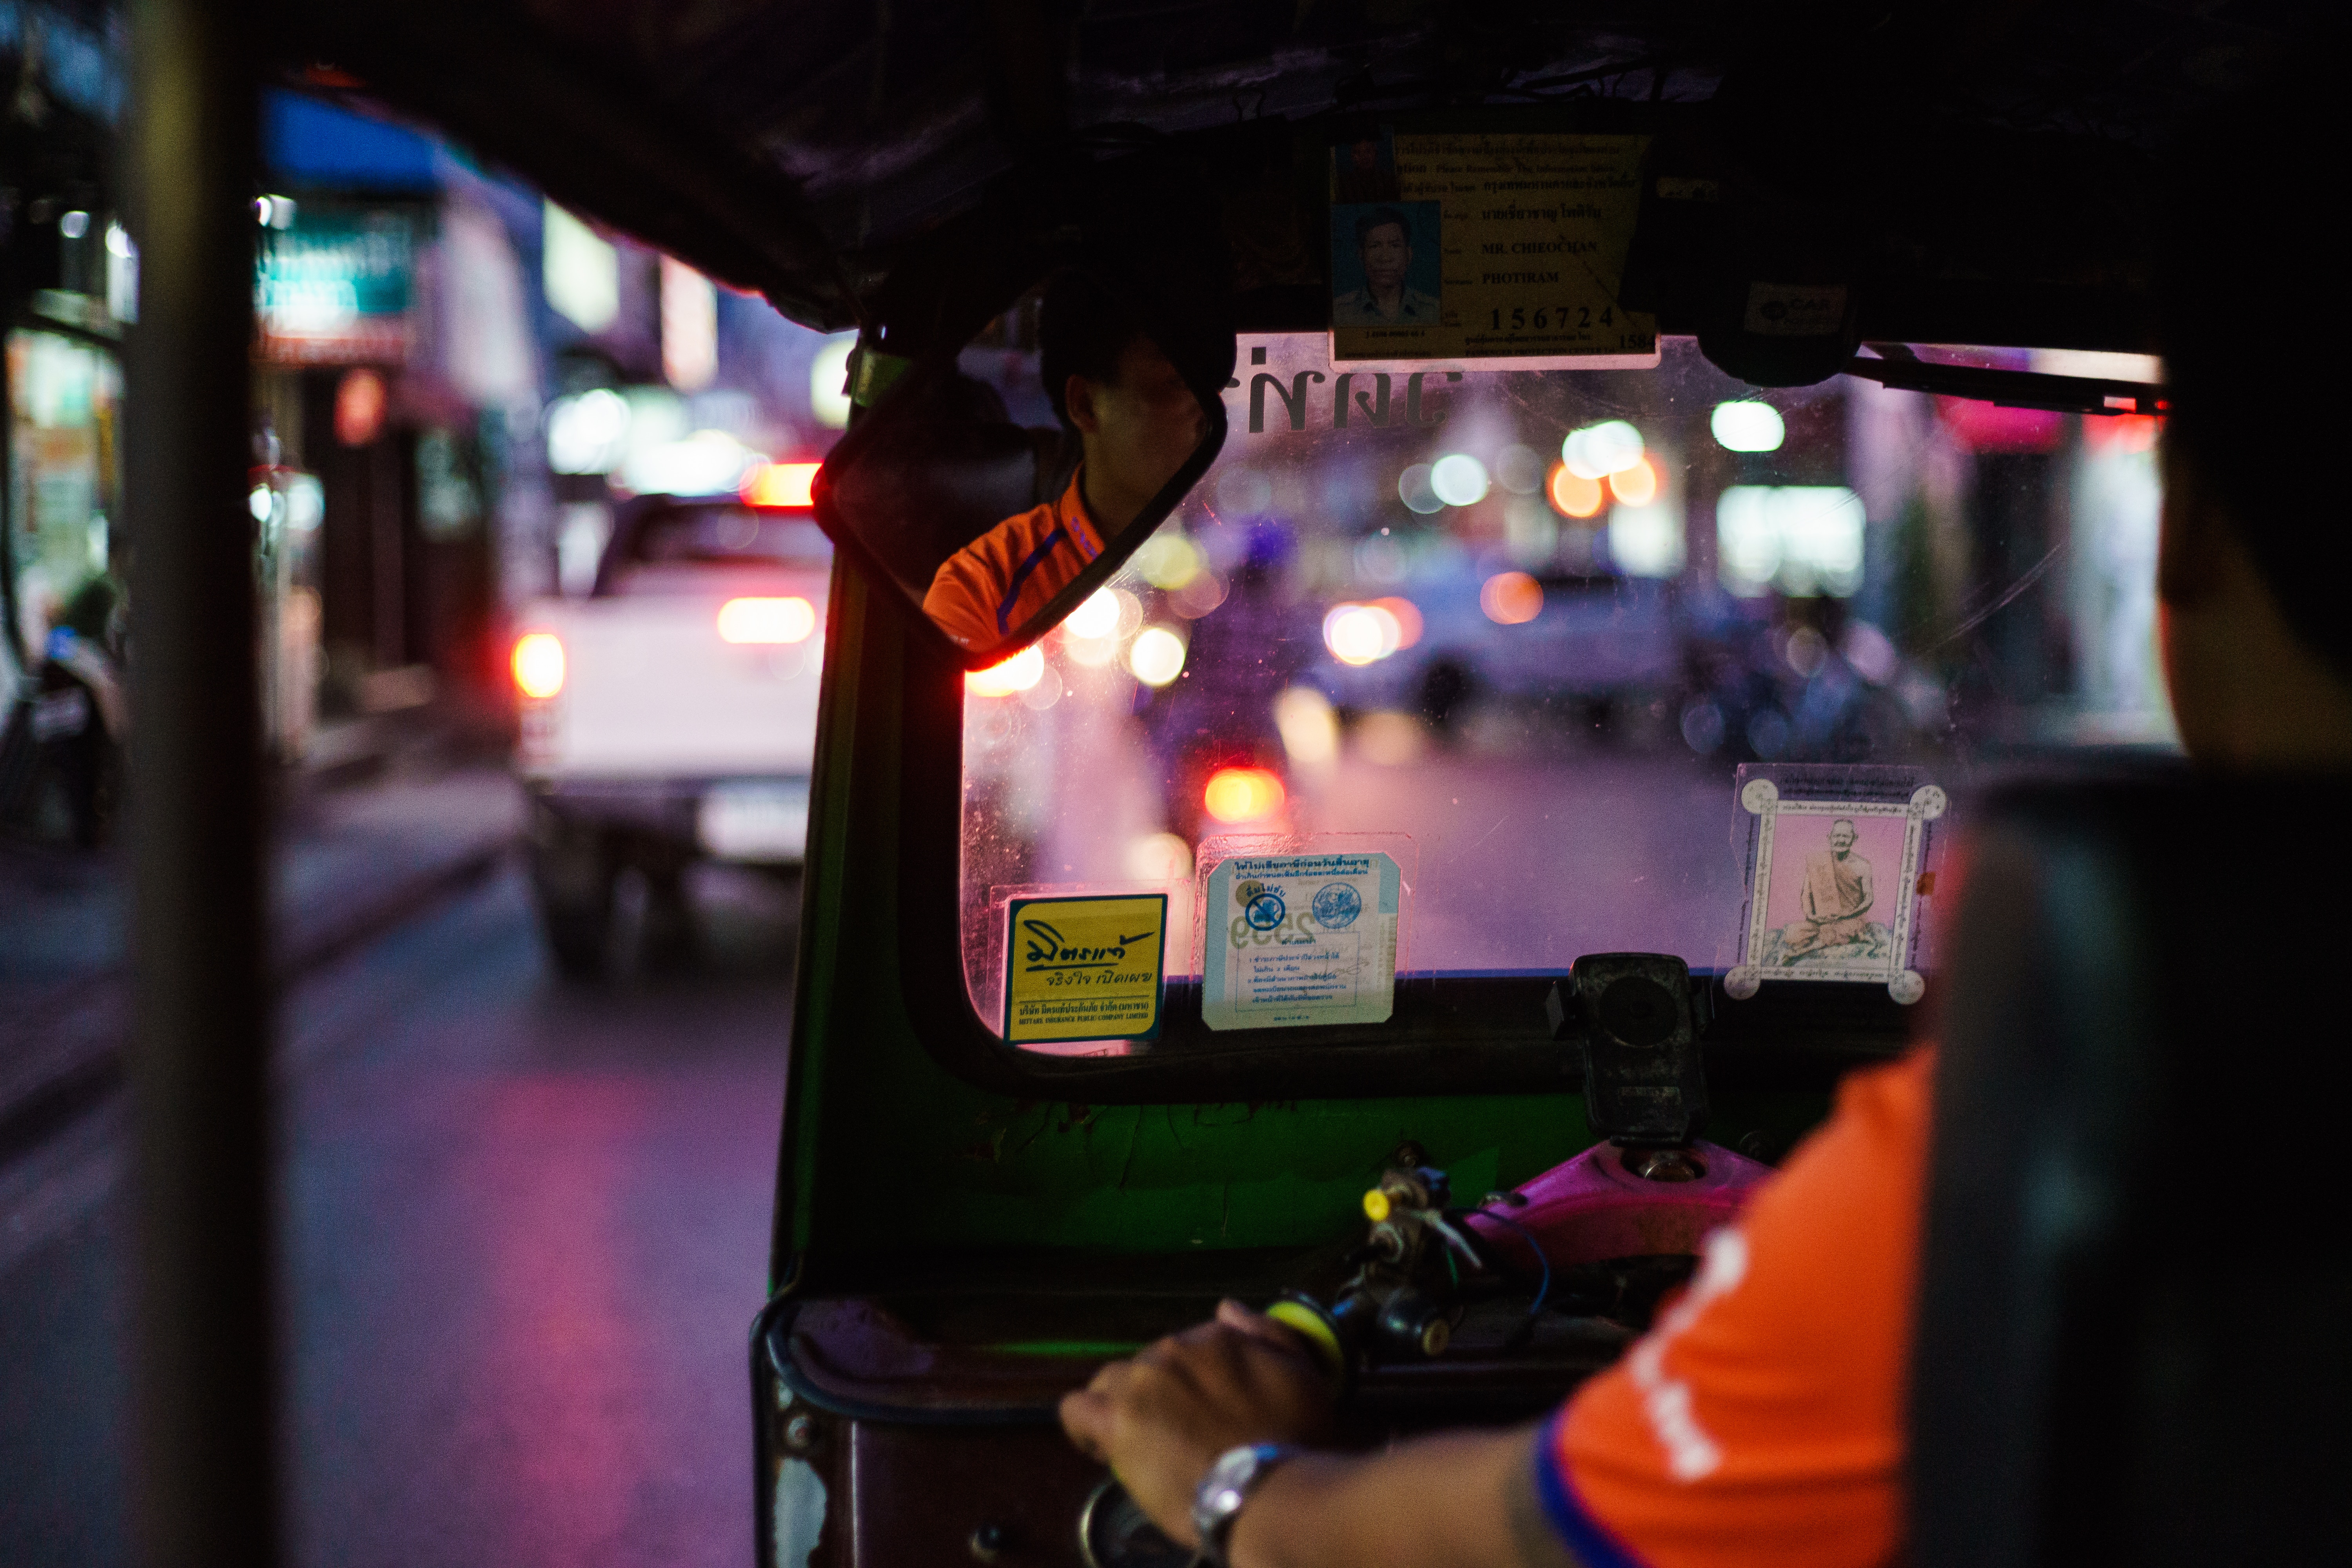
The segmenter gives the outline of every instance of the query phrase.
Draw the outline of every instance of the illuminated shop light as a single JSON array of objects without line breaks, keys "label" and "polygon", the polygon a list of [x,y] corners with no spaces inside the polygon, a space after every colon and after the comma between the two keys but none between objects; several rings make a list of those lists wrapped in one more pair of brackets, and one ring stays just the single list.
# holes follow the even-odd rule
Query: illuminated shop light
[{"label": "illuminated shop light", "polygon": [[1598,481],[1641,460],[1645,446],[1640,431],[1624,420],[1612,420],[1572,431],[1562,443],[1562,458],[1568,468],[1580,478]]},{"label": "illuminated shop light", "polygon": [[1724,491],[1717,505],[1718,561],[1722,584],[1734,594],[1753,598],[1773,588],[1793,595],[1822,595],[1850,596],[1862,584],[1865,517],[1860,498],[1849,488],[1831,486],[1733,486]]},{"label": "illuminated shop light", "polygon": [[1286,792],[1280,777],[1268,769],[1250,767],[1230,767],[1218,770],[1207,782],[1202,797],[1204,810],[1212,818],[1228,825],[1257,820],[1281,810],[1286,799]]},{"label": "illuminated shop light", "polygon": [[1717,443],[1730,451],[1764,454],[1780,449],[1785,439],[1785,423],[1780,412],[1769,404],[1752,398],[1717,404],[1710,417],[1710,429]]},{"label": "illuminated shop light", "polygon": [[793,644],[806,639],[815,629],[816,618],[814,607],[807,600],[795,596],[780,597],[744,597],[727,601],[718,612],[717,627],[721,639],[731,644]]},{"label": "illuminated shop light", "polygon": [[966,688],[971,695],[991,698],[1004,697],[1025,691],[1037,685],[1045,672],[1043,650],[1033,645],[999,664],[966,675]]},{"label": "illuminated shop light", "polygon": [[767,460],[765,455],[749,448],[729,432],[705,428],[678,440],[639,447],[625,461],[618,475],[620,487],[632,493],[684,496],[739,494],[746,476]]},{"label": "illuminated shop light", "polygon": [[548,460],[551,470],[559,475],[609,474],[625,458],[632,415],[626,400],[610,388],[600,388],[555,399],[549,406],[546,418]]},{"label": "illuminated shop light", "polygon": [[551,633],[533,632],[519,637],[512,653],[511,668],[518,688],[524,697],[537,700],[548,700],[560,693],[566,679],[566,655],[561,640]]},{"label": "illuminated shop light", "polygon": [[659,306],[661,351],[665,379],[681,392],[699,391],[714,381],[718,368],[718,305],[715,286],[696,269],[667,256],[659,258]]},{"label": "illuminated shop light", "polygon": [[550,200],[543,205],[542,246],[542,286],[550,305],[587,333],[602,332],[613,325],[619,313],[619,262],[617,249],[578,218]]}]

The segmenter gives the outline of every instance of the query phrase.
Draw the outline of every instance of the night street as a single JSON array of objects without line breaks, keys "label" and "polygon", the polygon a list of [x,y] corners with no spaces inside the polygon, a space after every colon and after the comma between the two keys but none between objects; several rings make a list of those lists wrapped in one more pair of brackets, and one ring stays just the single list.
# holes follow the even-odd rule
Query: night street
[{"label": "night street", "polygon": [[[701,953],[682,972],[628,977],[598,993],[568,991],[549,977],[521,876],[509,869],[314,976],[294,993],[282,1023],[289,1462],[296,1561],[325,1564],[742,1563],[751,1553],[744,1332],[762,1296],[789,1005],[794,890],[752,874],[706,875],[695,889],[704,918]],[[123,1563],[124,1221],[119,1101],[111,1101],[0,1172],[0,1560],[11,1564]]]},{"label": "night street", "polygon": [[[797,888],[751,872],[704,870],[694,880],[699,950],[678,966],[582,989],[552,977],[520,871],[510,865],[299,984],[281,1025],[293,1534],[301,1563],[437,1568],[477,1563],[742,1563],[750,1552],[744,1332],[764,1284]],[[1419,838],[1422,873],[1411,966],[1565,963],[1594,947],[1688,946],[1701,963],[1736,915],[1737,868],[1727,846],[1728,791],[1707,768],[1673,755],[1517,759],[1447,754],[1400,770],[1349,759],[1300,801],[1307,820],[1336,830],[1410,828]],[[0,1466],[17,1479],[0,1514],[0,1559],[13,1564],[123,1561],[118,1434],[123,1413],[120,1107],[112,1100],[0,1171]],[[469,785],[464,778],[352,796],[343,816],[400,821]]]}]

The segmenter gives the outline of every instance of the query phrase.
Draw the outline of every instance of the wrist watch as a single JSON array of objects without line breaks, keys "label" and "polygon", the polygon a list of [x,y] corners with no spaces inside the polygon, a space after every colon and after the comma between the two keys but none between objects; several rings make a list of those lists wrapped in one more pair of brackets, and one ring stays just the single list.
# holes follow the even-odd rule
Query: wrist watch
[{"label": "wrist watch", "polygon": [[1191,1517],[1199,1541],[1200,1559],[1213,1568],[1229,1568],[1227,1551],[1232,1531],[1244,1503],[1272,1470],[1297,1451],[1288,1445],[1272,1443],[1235,1447],[1216,1458],[1197,1487]]}]

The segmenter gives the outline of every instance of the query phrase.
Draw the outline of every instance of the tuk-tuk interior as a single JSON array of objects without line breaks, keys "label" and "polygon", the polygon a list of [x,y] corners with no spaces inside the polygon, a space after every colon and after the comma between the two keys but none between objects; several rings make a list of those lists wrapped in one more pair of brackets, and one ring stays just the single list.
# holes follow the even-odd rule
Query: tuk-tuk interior
[{"label": "tuk-tuk interior", "polygon": [[[2173,742],[2149,639],[2159,369],[2147,356],[2140,211],[2155,144],[2254,68],[2262,40],[2213,9],[1910,15],[1829,5],[1748,18],[1694,6],[1629,23],[1425,7],[773,6],[751,4],[303,16],[294,29],[311,89],[378,96],[813,327],[860,327],[860,421],[890,417],[892,379],[924,368],[995,385],[1010,424],[1044,426],[1030,292],[1075,258],[1124,258],[1171,227],[1213,237],[1227,268],[1181,305],[1224,324],[1232,371],[1199,381],[1217,429],[1157,521],[1038,625],[982,658],[942,638],[838,510],[798,984],[769,1283],[751,1345],[762,1560],[1071,1562],[1100,1474],[1051,1425],[1055,1401],[1102,1362],[1240,1298],[1298,1294],[1350,1360],[1354,1438],[1538,1412],[1617,1353],[1687,1270],[1700,1237],[1822,1114],[1843,1070],[1899,1053],[1935,1012],[1945,841],[1991,783]],[[1355,143],[1442,136],[1626,138],[1640,191],[1618,288],[1645,338],[1601,367],[1335,355],[1335,155]],[[1224,859],[1323,852],[1385,854],[1399,869],[1388,1016],[1286,1027],[1220,1026],[1202,964],[1232,911],[1203,907]],[[1754,977],[1751,785],[1806,766],[1904,782],[1893,813],[1906,930],[1802,939],[1905,944],[1879,980]],[[1134,1036],[1009,1043],[1005,988],[1015,899],[1166,897],[1155,1025]],[[1112,1496],[1088,1528],[1095,1568],[1161,1560]],[[1638,981],[1657,1058],[1629,1063],[1605,988]],[[1749,310],[1763,282],[1831,300],[1822,321],[1790,331]],[[1336,1321],[1369,1273],[1377,1323]],[[1429,1216],[1368,1265],[1398,1210]]]}]

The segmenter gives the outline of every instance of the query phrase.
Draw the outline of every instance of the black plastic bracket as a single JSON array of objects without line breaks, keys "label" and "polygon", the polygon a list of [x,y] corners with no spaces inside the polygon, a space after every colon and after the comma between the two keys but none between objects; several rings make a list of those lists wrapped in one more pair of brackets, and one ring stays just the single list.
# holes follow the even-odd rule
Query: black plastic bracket
[{"label": "black plastic bracket", "polygon": [[1568,979],[1554,984],[1546,1003],[1554,1039],[1580,1038],[1584,1060],[1587,1116],[1592,1131],[1623,1147],[1675,1147],[1688,1143],[1705,1129],[1708,1100],[1697,1040],[1704,1023],[1685,962],[1670,954],[1617,953],[1580,956]]}]

